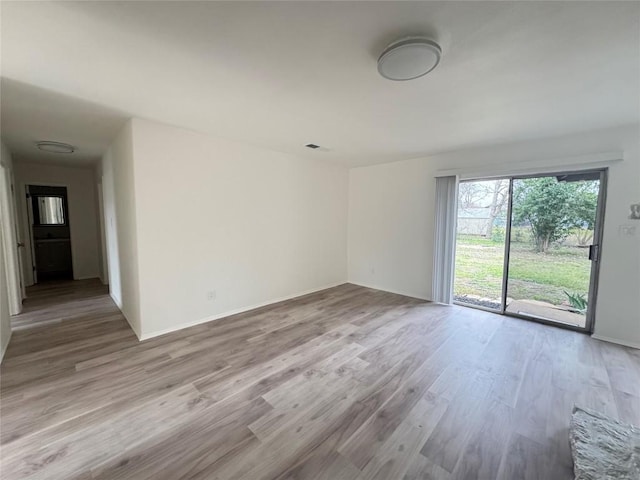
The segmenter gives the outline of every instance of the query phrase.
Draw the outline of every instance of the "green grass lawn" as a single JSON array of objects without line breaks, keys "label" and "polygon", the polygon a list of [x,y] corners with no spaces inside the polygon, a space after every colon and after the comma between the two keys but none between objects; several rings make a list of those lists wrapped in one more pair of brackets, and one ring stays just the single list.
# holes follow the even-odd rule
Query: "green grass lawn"
[{"label": "green grass lawn", "polygon": [[[531,243],[512,243],[510,259],[508,290],[507,296],[514,299],[531,299],[544,301],[559,305],[567,300],[564,290],[570,293],[578,293],[586,295],[588,291],[591,263],[588,259],[588,249],[573,247],[553,247],[548,254],[536,253]],[[501,295],[502,276],[504,257],[504,244],[480,237],[459,234],[457,242],[454,291],[456,295],[477,295],[497,300]]]}]

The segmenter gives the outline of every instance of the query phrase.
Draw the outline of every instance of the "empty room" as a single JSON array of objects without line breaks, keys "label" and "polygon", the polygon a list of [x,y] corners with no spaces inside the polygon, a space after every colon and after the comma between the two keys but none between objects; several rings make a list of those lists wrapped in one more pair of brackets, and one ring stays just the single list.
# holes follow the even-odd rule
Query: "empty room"
[{"label": "empty room", "polygon": [[595,480],[640,478],[640,1],[324,1],[1,1],[0,6],[0,478],[56,480],[300,479],[319,480]]}]

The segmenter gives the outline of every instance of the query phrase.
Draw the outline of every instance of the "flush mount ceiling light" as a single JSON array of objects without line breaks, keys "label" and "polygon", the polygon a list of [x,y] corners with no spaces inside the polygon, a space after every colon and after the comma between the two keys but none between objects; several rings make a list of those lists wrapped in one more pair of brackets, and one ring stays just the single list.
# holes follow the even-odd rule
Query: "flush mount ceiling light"
[{"label": "flush mount ceiling light", "polygon": [[40,141],[36,143],[36,147],[41,150],[46,152],[55,153],[70,154],[75,152],[76,148],[69,144],[59,142],[51,141]]},{"label": "flush mount ceiling light", "polygon": [[442,52],[440,46],[435,42],[426,38],[420,37],[410,37],[396,41],[391,44],[383,51],[378,60],[378,72],[385,78],[396,81],[404,81],[418,78],[425,75],[434,69],[438,64],[441,58]]}]

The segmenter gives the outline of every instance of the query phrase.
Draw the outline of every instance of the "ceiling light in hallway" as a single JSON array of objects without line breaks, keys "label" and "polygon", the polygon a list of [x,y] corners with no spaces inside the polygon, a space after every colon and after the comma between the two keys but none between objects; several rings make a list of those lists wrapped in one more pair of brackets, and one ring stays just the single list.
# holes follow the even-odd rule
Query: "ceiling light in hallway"
[{"label": "ceiling light in hallway", "polygon": [[52,153],[57,153],[70,154],[75,152],[76,148],[72,145],[60,142],[50,141],[36,141],[36,147],[40,150]]}]

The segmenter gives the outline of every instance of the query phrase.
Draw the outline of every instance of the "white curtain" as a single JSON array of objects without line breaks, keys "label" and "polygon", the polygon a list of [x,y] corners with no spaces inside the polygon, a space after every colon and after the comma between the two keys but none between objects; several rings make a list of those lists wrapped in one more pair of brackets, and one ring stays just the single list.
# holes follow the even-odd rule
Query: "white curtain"
[{"label": "white curtain", "polygon": [[432,301],[451,305],[453,301],[453,288],[455,253],[456,224],[457,216],[457,198],[458,180],[457,176],[436,177],[436,200],[435,223],[434,260],[433,266]]}]

